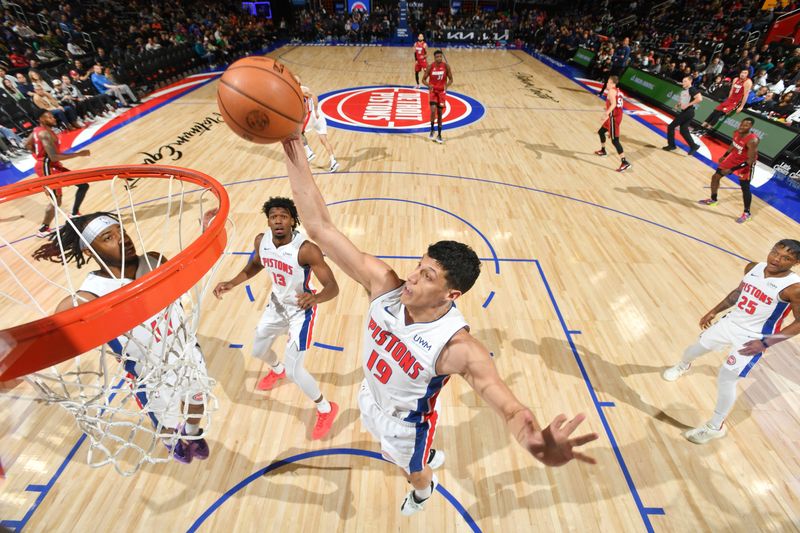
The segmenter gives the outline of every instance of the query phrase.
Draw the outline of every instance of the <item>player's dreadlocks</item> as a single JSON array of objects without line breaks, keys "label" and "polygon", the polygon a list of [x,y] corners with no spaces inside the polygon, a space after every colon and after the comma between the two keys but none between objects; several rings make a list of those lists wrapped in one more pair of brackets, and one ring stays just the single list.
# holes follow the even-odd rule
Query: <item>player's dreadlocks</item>
[{"label": "player's dreadlocks", "polygon": [[92,220],[100,216],[108,216],[118,221],[117,215],[106,212],[97,212],[90,214],[73,218],[56,231],[49,237],[49,241],[38,248],[32,255],[35,260],[46,260],[57,263],[74,261],[75,265],[79,268],[87,262],[87,257],[81,248],[80,234]]},{"label": "player's dreadlocks", "polygon": [[296,207],[292,199],[284,197],[271,197],[268,201],[264,203],[262,211],[268,218],[270,209],[275,208],[283,208],[287,210],[295,222],[291,229],[295,229],[300,223],[300,221]]}]

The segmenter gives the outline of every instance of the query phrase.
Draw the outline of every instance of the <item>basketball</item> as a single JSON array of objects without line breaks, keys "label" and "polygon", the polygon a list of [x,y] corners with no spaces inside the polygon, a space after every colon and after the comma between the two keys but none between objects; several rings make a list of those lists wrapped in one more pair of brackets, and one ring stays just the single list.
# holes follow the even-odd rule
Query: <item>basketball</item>
[{"label": "basketball", "polygon": [[223,74],[218,85],[217,98],[218,107],[227,125],[239,136],[254,143],[265,144],[276,142],[300,131],[304,118],[304,108],[303,97],[300,87],[289,70],[282,64],[270,58],[258,56],[252,56],[235,61]]}]

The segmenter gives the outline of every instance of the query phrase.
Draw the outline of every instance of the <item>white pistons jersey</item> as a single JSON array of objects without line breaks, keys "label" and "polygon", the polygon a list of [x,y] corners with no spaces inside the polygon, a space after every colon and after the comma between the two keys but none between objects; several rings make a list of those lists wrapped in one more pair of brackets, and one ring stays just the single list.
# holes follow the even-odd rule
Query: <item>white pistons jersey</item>
[{"label": "white pistons jersey", "polygon": [[287,244],[279,247],[275,246],[272,240],[270,231],[264,234],[258,251],[262,264],[272,278],[271,301],[280,305],[286,313],[291,315],[299,310],[297,303],[297,296],[304,292],[315,292],[311,283],[311,266],[300,266],[298,257],[300,249],[307,238],[295,229],[292,234],[292,240]]},{"label": "white pistons jersey", "polygon": [[364,339],[363,366],[366,384],[375,402],[384,413],[411,424],[425,423],[434,413],[438,395],[450,376],[436,374],[435,367],[441,351],[458,331],[469,326],[454,304],[445,315],[433,322],[405,324],[405,307],[400,301],[402,286],[375,299],[370,305]]},{"label": "white pistons jersey", "polygon": [[310,94],[310,88],[301,85],[301,91],[303,94],[304,104],[306,108],[306,114],[313,112],[313,103],[312,99],[305,96],[306,93]]},{"label": "white pistons jersey", "polygon": [[780,292],[793,284],[800,283],[800,275],[792,272],[783,277],[765,277],[766,263],[759,263],[744,276],[740,285],[741,293],[735,306],[731,312],[726,315],[727,320],[745,330],[766,336],[780,331],[783,321],[792,309],[789,302],[782,301],[779,296]]},{"label": "white pistons jersey", "polygon": [[[124,355],[127,360],[135,362],[144,362],[148,354],[160,355],[165,352],[173,352],[182,353],[188,342],[186,335],[183,309],[179,300],[133,328],[129,332],[107,342],[110,348],[120,356]],[[119,279],[101,276],[95,273],[90,273],[78,290],[90,293],[98,297],[104,296],[134,281],[133,279],[123,278]],[[139,256],[139,262],[136,274],[137,279],[151,271],[158,264],[157,260],[151,257]]]}]

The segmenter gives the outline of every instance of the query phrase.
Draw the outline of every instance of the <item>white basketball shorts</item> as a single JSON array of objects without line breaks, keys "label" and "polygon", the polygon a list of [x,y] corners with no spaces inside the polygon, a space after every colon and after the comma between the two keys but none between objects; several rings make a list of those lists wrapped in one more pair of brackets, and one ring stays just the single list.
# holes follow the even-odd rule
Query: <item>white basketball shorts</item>
[{"label": "white basketball shorts", "polygon": [[311,346],[313,329],[317,308],[316,306],[305,310],[296,307],[279,309],[276,303],[270,301],[256,327],[256,337],[276,337],[288,332],[289,339],[288,343],[295,343],[300,351],[306,350]]},{"label": "white basketball shorts", "polygon": [[761,339],[763,335],[759,333],[746,330],[731,322],[727,317],[723,318],[701,333],[698,340],[701,345],[709,350],[720,351],[730,346],[730,350],[725,363],[725,368],[736,373],[741,377],[745,377],[760,358],[762,353],[752,356],[741,355],[739,351],[748,341]]},{"label": "white basketball shorts", "polygon": [[383,457],[409,473],[422,471],[427,463],[435,432],[438,415],[437,411],[424,422],[416,423],[406,422],[395,417],[387,414],[378,406],[365,382],[362,382],[358,397],[358,403],[361,413],[361,420],[362,424],[380,444]]},{"label": "white basketball shorts", "polygon": [[313,111],[309,112],[306,125],[304,129],[305,132],[312,130],[319,135],[327,135],[327,123],[324,115],[320,110],[319,114],[319,118],[316,118]]}]

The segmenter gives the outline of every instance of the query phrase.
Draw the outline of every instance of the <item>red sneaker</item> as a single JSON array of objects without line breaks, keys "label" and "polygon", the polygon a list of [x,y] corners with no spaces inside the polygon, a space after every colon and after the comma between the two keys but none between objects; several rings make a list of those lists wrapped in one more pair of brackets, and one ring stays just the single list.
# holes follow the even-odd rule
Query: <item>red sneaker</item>
[{"label": "red sneaker", "polygon": [[284,371],[278,374],[273,371],[271,371],[258,382],[257,389],[260,390],[269,390],[273,389],[277,382],[282,379],[286,378],[286,372],[284,368]]},{"label": "red sneaker", "polygon": [[334,402],[330,402],[331,407],[331,411],[327,413],[321,413],[317,410],[317,420],[312,431],[312,440],[320,440],[328,434],[333,424],[335,418],[339,410],[339,406]]}]

